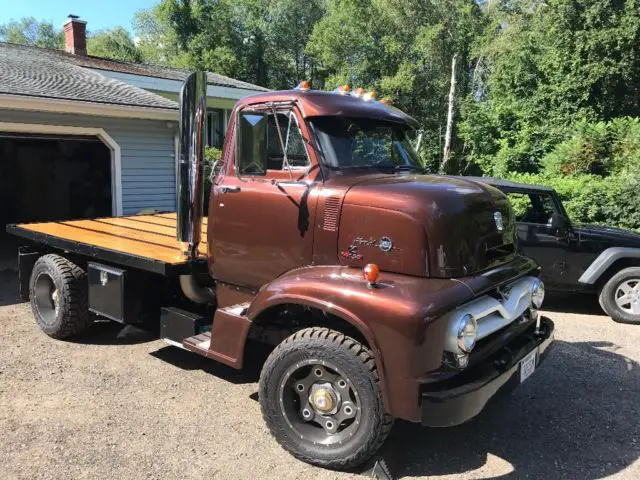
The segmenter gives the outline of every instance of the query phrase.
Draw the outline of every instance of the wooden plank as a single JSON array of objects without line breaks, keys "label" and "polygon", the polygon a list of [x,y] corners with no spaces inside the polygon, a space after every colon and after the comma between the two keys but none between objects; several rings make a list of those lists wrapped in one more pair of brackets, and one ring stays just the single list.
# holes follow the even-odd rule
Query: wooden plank
[{"label": "wooden plank", "polygon": [[94,232],[71,226],[58,223],[41,223],[39,224],[29,224],[19,225],[23,229],[53,236],[80,243],[92,245],[102,248],[137,256],[157,260],[171,264],[185,263],[185,258],[177,248],[168,247],[150,244],[143,241],[134,240],[129,238],[122,238],[102,233]]},{"label": "wooden plank", "polygon": [[73,221],[69,221],[59,222],[62,224],[79,228],[89,231],[111,235],[118,238],[134,240],[178,250],[179,244],[175,236],[169,236],[151,232],[138,230],[133,230],[129,228],[91,220],[77,220]]},{"label": "wooden plank", "polygon": [[[117,226],[129,228],[135,231],[150,232],[160,234],[173,239],[176,239],[176,230],[175,226],[167,226],[140,221],[135,217],[123,217],[103,218],[94,220],[97,222],[109,224]],[[207,243],[206,236],[206,232],[203,232],[203,237],[201,241],[204,245]]]},{"label": "wooden plank", "polygon": [[[169,216],[147,215],[124,217],[109,217],[92,220],[77,220],[58,222],[23,224],[17,226],[22,229],[112,251],[158,261],[173,265],[178,265],[186,263],[186,258],[181,254],[176,237],[176,214],[166,214]],[[202,240],[198,250],[200,255],[206,257],[207,253],[207,246],[206,239]],[[206,224],[203,224],[203,232],[206,232]]]},{"label": "wooden plank", "polygon": [[[177,223],[177,215],[174,211],[173,213],[163,213],[154,215],[154,217],[158,217],[168,219],[174,219]],[[204,228],[208,223],[208,219],[206,216],[202,218],[203,226]]]}]

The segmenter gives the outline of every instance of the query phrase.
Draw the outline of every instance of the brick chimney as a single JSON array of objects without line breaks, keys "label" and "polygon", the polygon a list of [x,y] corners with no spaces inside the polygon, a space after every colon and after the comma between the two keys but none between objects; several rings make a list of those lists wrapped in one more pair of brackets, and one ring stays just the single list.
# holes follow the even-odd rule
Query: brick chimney
[{"label": "brick chimney", "polygon": [[65,40],[65,51],[75,55],[87,56],[86,37],[86,21],[80,20],[78,16],[73,15],[69,15],[69,19],[63,24]]}]

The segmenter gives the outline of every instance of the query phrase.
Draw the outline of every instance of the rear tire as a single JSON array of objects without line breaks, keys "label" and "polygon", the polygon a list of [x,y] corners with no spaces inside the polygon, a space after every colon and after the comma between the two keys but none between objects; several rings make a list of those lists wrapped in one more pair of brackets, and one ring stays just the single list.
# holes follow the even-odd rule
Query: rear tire
[{"label": "rear tire", "polygon": [[385,410],[378,376],[372,352],[365,346],[342,333],[326,328],[313,327],[304,329],[292,335],[278,345],[265,362],[260,379],[259,398],[264,419],[272,434],[281,446],[302,461],[325,468],[345,470],[363,464],[382,446],[393,424],[393,418]]},{"label": "rear tire", "polygon": [[600,304],[605,312],[615,321],[621,323],[640,324],[640,267],[631,267],[622,270],[615,274],[602,288],[599,298]]},{"label": "rear tire", "polygon": [[35,263],[30,280],[30,298],[32,310],[37,324],[43,332],[53,338],[60,339],[71,337],[87,330],[91,323],[88,310],[87,291],[87,278],[84,270],[65,258],[54,254],[50,254],[40,257]]}]

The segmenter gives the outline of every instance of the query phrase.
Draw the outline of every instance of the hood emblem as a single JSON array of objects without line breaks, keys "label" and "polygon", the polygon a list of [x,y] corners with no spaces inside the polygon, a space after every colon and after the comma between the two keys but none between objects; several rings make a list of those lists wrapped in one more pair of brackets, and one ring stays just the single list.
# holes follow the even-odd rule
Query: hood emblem
[{"label": "hood emblem", "polygon": [[497,211],[495,211],[493,217],[494,215],[494,219],[498,232],[502,232],[504,231],[504,227],[503,220],[501,212]]},{"label": "hood emblem", "polygon": [[378,246],[382,252],[390,252],[393,248],[393,244],[392,240],[388,237],[386,236],[382,236],[378,242]]}]

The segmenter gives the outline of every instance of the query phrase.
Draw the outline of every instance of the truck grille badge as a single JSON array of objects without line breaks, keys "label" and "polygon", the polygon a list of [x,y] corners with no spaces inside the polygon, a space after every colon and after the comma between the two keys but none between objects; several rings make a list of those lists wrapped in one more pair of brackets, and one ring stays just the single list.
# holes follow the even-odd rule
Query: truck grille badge
[{"label": "truck grille badge", "polygon": [[504,226],[501,212],[497,211],[495,212],[494,213],[494,218],[496,225],[498,231],[501,232],[504,230]]}]

